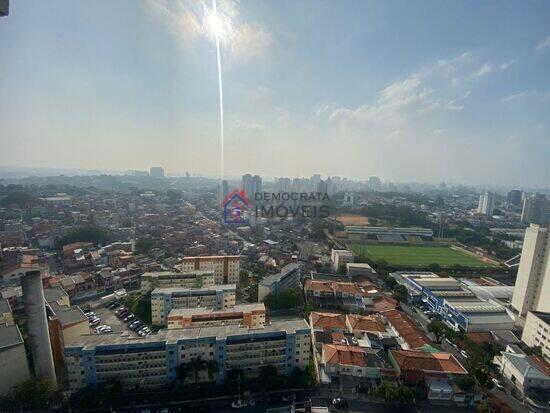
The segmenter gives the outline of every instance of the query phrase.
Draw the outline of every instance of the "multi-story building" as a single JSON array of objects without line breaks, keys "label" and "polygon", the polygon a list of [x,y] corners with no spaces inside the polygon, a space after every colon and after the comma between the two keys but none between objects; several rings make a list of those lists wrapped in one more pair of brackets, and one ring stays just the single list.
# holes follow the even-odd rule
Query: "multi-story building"
[{"label": "multi-story building", "polygon": [[358,276],[364,276],[375,275],[376,271],[367,263],[346,263],[346,269],[347,275],[352,278]]},{"label": "multi-story building", "polygon": [[8,301],[4,299],[0,299],[0,368],[2,372],[0,379],[0,396],[5,396],[11,393],[13,386],[30,378],[30,372],[27,360],[23,338],[18,327],[14,322],[13,316]]},{"label": "multi-story building", "polygon": [[354,263],[354,257],[353,253],[347,250],[340,250],[332,249],[331,254],[332,267],[333,271],[337,272],[344,268],[345,270],[347,263]]},{"label": "multi-story building", "polygon": [[[249,377],[256,377],[260,372],[262,367],[270,365],[275,367],[279,373],[288,375],[296,368],[305,369],[309,364],[311,341],[311,333],[308,325],[302,318],[282,321],[273,321],[261,329],[252,329],[234,325],[168,330],[162,330],[158,333],[144,338],[134,338],[117,335],[90,335],[81,337],[80,341],[65,347],[65,352],[70,389],[77,390],[86,387],[93,387],[114,381],[120,382],[124,387],[133,388],[137,386],[151,388],[160,387],[178,380],[177,370],[179,366],[199,358],[206,362],[215,362],[219,368],[213,379],[219,383],[224,381],[229,370],[240,369]],[[207,370],[198,373],[198,381],[210,381]]]},{"label": "multi-story building", "polygon": [[264,327],[266,318],[266,311],[264,303],[252,303],[250,304],[243,304],[221,310],[201,308],[184,308],[172,309],[168,315],[167,322],[168,329],[175,329],[179,328],[211,326],[226,325],[233,324],[245,326],[251,328],[259,328]]},{"label": "multi-story building", "polygon": [[533,312],[531,310],[527,315],[521,339],[524,343],[530,347],[540,347],[542,356],[547,360],[550,360],[550,313]]},{"label": "multi-story building", "polygon": [[533,224],[526,230],[514,292],[512,299],[512,307],[524,318],[528,311],[550,312],[550,275],[550,228]]},{"label": "multi-story building", "polygon": [[300,280],[301,276],[300,265],[296,263],[291,263],[282,268],[280,273],[271,275],[263,278],[259,283],[258,288],[258,302],[262,301],[267,295],[277,293],[284,290],[294,288],[300,288],[301,286]]},{"label": "multi-story building", "polygon": [[209,287],[197,288],[182,288],[178,287],[168,288],[157,288],[151,292],[151,301],[152,323],[155,325],[166,325],[168,314],[172,309],[181,308],[196,308],[198,307],[211,308],[222,310],[226,308],[235,306],[236,294],[236,285],[232,284],[226,285],[217,285]]},{"label": "multi-story building", "polygon": [[169,272],[165,271],[157,272],[146,272],[140,276],[141,284],[141,289],[143,292],[147,292],[157,288],[168,288],[172,287],[195,288],[209,287],[215,284],[215,280],[214,271],[208,271]]},{"label": "multi-story building", "polygon": [[240,272],[240,255],[233,255],[231,256],[210,256],[184,257],[176,266],[181,272],[198,271],[214,271],[215,284],[238,284]]},{"label": "multi-story building", "polygon": [[495,206],[495,194],[491,192],[486,191],[480,195],[478,207],[477,211],[478,213],[489,217],[493,215],[493,213]]},{"label": "multi-story building", "polygon": [[522,196],[522,192],[519,190],[512,190],[508,192],[507,198],[507,202],[511,205],[516,206],[520,206],[521,204]]},{"label": "multi-story building", "polygon": [[242,178],[242,187],[246,195],[251,202],[254,202],[256,193],[261,192],[262,188],[262,180],[260,176],[256,175],[253,176],[249,174],[245,174]]},{"label": "multi-story building", "polygon": [[150,175],[151,177],[160,178],[164,178],[165,174],[164,169],[161,167],[151,167],[150,170]]},{"label": "multi-story building", "polygon": [[544,194],[535,193],[526,197],[524,201],[521,218],[521,222],[525,224],[538,224],[542,225],[548,223],[548,200]]}]

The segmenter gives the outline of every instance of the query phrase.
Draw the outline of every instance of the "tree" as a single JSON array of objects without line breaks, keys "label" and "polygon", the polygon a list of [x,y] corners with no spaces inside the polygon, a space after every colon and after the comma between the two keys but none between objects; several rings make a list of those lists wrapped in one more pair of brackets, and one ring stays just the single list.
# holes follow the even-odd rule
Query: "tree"
[{"label": "tree", "polygon": [[398,285],[394,287],[393,291],[393,295],[395,299],[401,302],[406,302],[407,300],[408,295],[408,291],[406,287],[402,285]]},{"label": "tree", "polygon": [[135,253],[140,254],[147,254],[153,248],[155,244],[154,241],[148,238],[141,238],[136,241],[135,246]]},{"label": "tree", "polygon": [[392,277],[388,275],[383,276],[383,280],[386,286],[389,290],[393,290],[397,285],[398,284],[396,280]]},{"label": "tree", "polygon": [[440,344],[444,338],[450,338],[454,337],[454,331],[443,322],[438,320],[434,320],[428,324],[427,328],[430,333],[434,334],[436,343]]},{"label": "tree", "polygon": [[299,288],[294,288],[281,291],[277,293],[267,295],[264,299],[264,304],[271,310],[287,309],[299,307],[303,304],[303,291]]},{"label": "tree", "polygon": [[437,272],[441,271],[441,266],[437,263],[431,263],[433,264],[429,264],[428,267],[429,271],[437,273]]},{"label": "tree", "polygon": [[279,388],[281,383],[281,380],[278,373],[277,368],[271,365],[268,365],[261,368],[260,373],[258,378],[258,382],[261,389],[265,391],[269,390],[273,390]]},{"label": "tree", "polygon": [[91,225],[73,229],[66,235],[59,239],[58,244],[61,246],[69,244],[75,242],[90,242],[95,245],[104,244],[110,241],[112,237],[110,232],[102,228],[95,226]]},{"label": "tree", "polygon": [[47,408],[55,392],[55,386],[51,381],[42,379],[29,379],[14,386],[14,394],[16,403],[24,409],[32,410],[33,409],[42,409]]},{"label": "tree", "polygon": [[402,385],[395,385],[387,381],[382,381],[379,387],[374,391],[374,396],[382,399],[388,403],[395,403],[400,405],[409,404],[414,401],[414,392],[406,386]]}]

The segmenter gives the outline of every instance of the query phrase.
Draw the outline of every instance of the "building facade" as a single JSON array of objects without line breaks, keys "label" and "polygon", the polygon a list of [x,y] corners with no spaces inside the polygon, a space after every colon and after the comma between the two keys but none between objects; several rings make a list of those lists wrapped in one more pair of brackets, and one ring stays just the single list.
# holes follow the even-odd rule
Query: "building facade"
[{"label": "building facade", "polygon": [[495,194],[491,192],[486,191],[480,195],[478,207],[477,212],[488,217],[492,217],[495,206]]},{"label": "building facade", "polygon": [[231,284],[227,285],[218,285],[210,287],[198,288],[157,288],[151,292],[151,303],[152,321],[153,325],[166,325],[167,321],[168,315],[172,309],[183,308],[195,308],[199,307],[206,308],[211,308],[221,310],[235,306],[236,294],[236,285]]},{"label": "building facade", "polygon": [[548,361],[550,361],[550,313],[532,312],[531,311],[527,314],[521,340],[530,347],[540,347],[542,356]]},{"label": "building facade", "polygon": [[264,303],[254,303],[237,305],[235,307],[222,310],[209,309],[203,308],[184,308],[174,309],[168,314],[167,325],[168,329],[196,327],[230,325],[231,324],[245,326],[251,328],[259,328],[264,327],[266,319],[266,311]]},{"label": "building facade", "polygon": [[347,264],[354,262],[354,257],[353,253],[347,250],[340,250],[332,249],[331,254],[332,270],[336,272],[340,271],[341,269],[345,269]]},{"label": "building facade", "polygon": [[215,283],[219,285],[224,284],[238,284],[240,272],[240,255],[234,255],[232,256],[209,256],[185,257],[177,264],[177,268],[182,272],[199,271],[214,271]]},{"label": "building facade", "polygon": [[529,311],[550,312],[550,275],[550,231],[548,227],[532,224],[526,231],[512,301],[512,307],[524,318]]},{"label": "building facade", "polygon": [[[198,358],[207,362],[215,362],[219,368],[213,379],[218,383],[222,383],[230,370],[241,369],[248,378],[257,376],[263,366],[273,365],[280,374],[289,375],[296,367],[304,369],[308,366],[310,354],[311,338],[309,327],[303,319],[294,319],[274,322],[262,329],[251,329],[234,325],[170,330],[162,330],[157,334],[139,339],[114,335],[90,335],[82,337],[78,343],[73,343],[65,348],[70,389],[74,391],[86,387],[94,387],[117,380],[125,387],[158,388],[176,381],[178,366],[188,363]],[[199,381],[206,381],[210,380],[206,371],[199,374]]]},{"label": "building facade", "polygon": [[145,272],[140,278],[142,291],[147,292],[157,288],[168,288],[172,287],[191,288],[196,288],[209,287],[215,285],[215,280],[214,271],[210,270],[211,271],[199,271],[177,272]]},{"label": "building facade", "polygon": [[291,263],[282,268],[280,273],[268,276],[260,280],[258,287],[258,300],[259,302],[263,301],[266,296],[270,294],[277,293],[284,290],[294,288],[301,288],[301,281],[300,283],[301,276],[300,265],[296,263]]}]

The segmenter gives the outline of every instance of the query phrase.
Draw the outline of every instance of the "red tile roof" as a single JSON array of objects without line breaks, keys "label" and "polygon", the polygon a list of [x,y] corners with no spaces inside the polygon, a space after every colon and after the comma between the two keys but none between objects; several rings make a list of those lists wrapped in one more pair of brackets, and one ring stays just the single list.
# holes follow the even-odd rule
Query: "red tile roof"
[{"label": "red tile roof", "polygon": [[405,371],[411,371],[434,372],[453,374],[466,374],[468,373],[452,354],[448,353],[430,353],[414,350],[390,350],[391,355],[397,364],[402,373]]},{"label": "red tile roof", "polygon": [[349,315],[347,317],[350,326],[352,330],[372,332],[384,332],[385,330],[384,324],[382,322],[379,318],[371,316]]},{"label": "red tile roof", "polygon": [[336,329],[347,330],[346,319],[346,315],[342,314],[332,313],[328,313],[312,312],[311,317],[312,327],[315,329]]},{"label": "red tile roof", "polygon": [[382,313],[402,338],[406,341],[410,348],[418,348],[426,344],[431,344],[431,341],[422,330],[418,328],[410,317],[403,313],[397,310],[391,310]]},{"label": "red tile roof", "polygon": [[367,361],[364,350],[357,346],[353,346],[333,344],[323,344],[323,353],[326,364],[341,365],[339,364],[352,366],[367,367]]}]

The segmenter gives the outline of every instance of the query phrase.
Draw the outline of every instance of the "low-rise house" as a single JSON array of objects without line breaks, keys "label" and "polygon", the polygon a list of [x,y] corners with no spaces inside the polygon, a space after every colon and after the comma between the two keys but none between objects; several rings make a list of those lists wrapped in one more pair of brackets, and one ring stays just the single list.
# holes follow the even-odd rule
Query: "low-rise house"
[{"label": "low-rise house", "polygon": [[432,342],[422,330],[418,328],[412,319],[404,313],[397,310],[392,310],[381,313],[387,320],[391,328],[396,334],[398,336],[398,340],[402,348],[407,350],[419,348],[427,344],[431,344]]},{"label": "low-rise house", "polygon": [[507,351],[504,351],[498,361],[500,372],[507,381],[515,386],[523,395],[527,395],[532,392],[537,390],[550,391],[550,365],[541,356],[521,354],[513,352],[508,348]]}]

